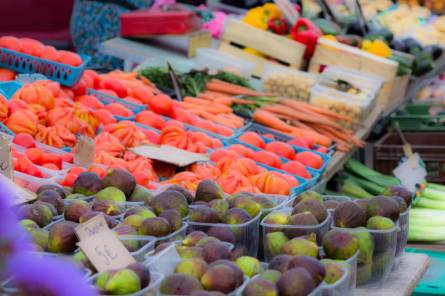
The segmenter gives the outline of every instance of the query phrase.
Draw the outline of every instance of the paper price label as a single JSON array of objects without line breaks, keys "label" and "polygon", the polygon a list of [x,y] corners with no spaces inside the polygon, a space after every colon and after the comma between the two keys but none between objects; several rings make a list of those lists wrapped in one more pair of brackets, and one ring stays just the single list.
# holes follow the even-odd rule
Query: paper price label
[{"label": "paper price label", "polygon": [[10,179],[13,179],[13,164],[11,152],[11,145],[8,139],[2,136],[0,136],[0,173]]},{"label": "paper price label", "polygon": [[394,169],[393,174],[401,181],[402,185],[412,192],[416,192],[416,185],[420,185],[424,182],[427,175],[427,171],[421,164],[421,159],[418,153],[414,153],[411,158],[405,159],[399,166]]},{"label": "paper price label", "polygon": [[104,271],[124,268],[131,264],[136,262],[135,260],[121,242],[113,231],[109,230],[107,231],[98,233],[85,239],[80,241],[78,245],[85,254],[96,269],[100,272]]},{"label": "paper price label", "polygon": [[108,231],[110,230],[105,219],[103,214],[99,214],[84,223],[78,225],[75,230],[79,240],[84,240],[99,233]]},{"label": "paper price label", "polygon": [[78,135],[77,140],[75,148],[74,162],[76,165],[83,166],[93,163],[94,159],[94,151],[95,147],[94,142],[91,138],[88,137],[83,135]]}]

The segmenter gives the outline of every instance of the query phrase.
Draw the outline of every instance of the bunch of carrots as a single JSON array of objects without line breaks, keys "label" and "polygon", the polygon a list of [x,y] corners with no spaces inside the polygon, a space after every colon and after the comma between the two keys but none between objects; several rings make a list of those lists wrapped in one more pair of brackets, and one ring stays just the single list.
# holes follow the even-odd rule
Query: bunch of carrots
[{"label": "bunch of carrots", "polygon": [[253,119],[257,122],[275,130],[295,137],[301,137],[309,140],[316,144],[326,146],[330,146],[335,141],[337,144],[337,150],[347,152],[351,150],[353,146],[364,147],[364,142],[359,139],[350,131],[345,129],[336,122],[341,121],[352,122],[351,118],[330,111],[307,103],[288,99],[282,99],[280,103],[258,108],[253,115]]}]

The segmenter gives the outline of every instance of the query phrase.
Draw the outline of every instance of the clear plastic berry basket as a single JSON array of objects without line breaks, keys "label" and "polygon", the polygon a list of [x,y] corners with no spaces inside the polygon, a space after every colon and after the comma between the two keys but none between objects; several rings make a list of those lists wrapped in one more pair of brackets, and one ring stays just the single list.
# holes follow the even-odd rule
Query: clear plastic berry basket
[{"label": "clear plastic berry basket", "polygon": [[385,283],[389,276],[394,264],[395,254],[397,243],[397,239],[398,225],[388,230],[372,230],[364,228],[341,228],[333,226],[332,228],[353,233],[369,233],[373,239],[374,249],[372,253],[372,260],[364,263],[362,253],[358,256],[357,267],[357,286],[363,286],[369,288],[380,287]]},{"label": "clear plastic berry basket", "polygon": [[0,93],[4,96],[9,100],[14,94],[16,91],[20,89],[23,85],[20,83],[16,81],[8,81],[6,82],[0,82]]},{"label": "clear plastic berry basket", "polygon": [[60,82],[62,85],[69,86],[75,85],[80,79],[90,59],[90,57],[86,55],[80,55],[82,62],[81,66],[75,67],[60,63],[51,61],[4,48],[0,48],[0,66],[4,68],[10,69],[20,73],[38,73],[43,75],[54,81]]},{"label": "clear plastic berry basket", "polygon": [[155,239],[155,244],[156,246],[162,243],[169,242],[178,241],[176,240],[181,239],[186,235],[188,226],[189,226],[187,222],[183,221],[183,224],[181,228],[174,232],[173,232],[166,236],[160,237],[146,236],[142,235],[138,235],[138,237],[145,238]]},{"label": "clear plastic berry basket", "polygon": [[325,282],[323,284],[322,292],[322,296],[348,296],[353,295],[353,289],[351,289],[350,284],[350,275],[351,271],[347,264],[341,264],[342,269],[343,273],[342,277],[332,284],[329,284]]},{"label": "clear plastic berry basket", "polygon": [[118,103],[131,110],[134,114],[138,114],[140,112],[144,110],[147,110],[147,106],[142,104],[138,104],[124,100],[118,97],[112,96],[101,92],[87,87],[86,94],[94,96],[100,100],[103,104],[107,105],[113,103]]},{"label": "clear plastic berry basket", "polygon": [[40,178],[29,175],[16,171],[14,171],[14,182],[18,185],[30,191],[35,192],[37,191],[40,186],[48,184],[57,185],[54,181],[54,176],[52,176],[44,172],[44,174],[43,172],[44,178]]},{"label": "clear plastic berry basket", "polygon": [[261,213],[258,214],[258,215],[249,221],[241,224],[235,224],[213,223],[188,222],[189,225],[188,230],[189,232],[196,231],[201,231],[206,232],[212,228],[222,228],[226,229],[231,230],[235,237],[235,247],[244,246],[247,250],[247,254],[251,256],[257,256],[259,240],[259,228]]},{"label": "clear plastic berry basket", "polygon": [[148,238],[144,237],[130,235],[128,236],[119,236],[119,240],[125,245],[136,244],[134,250],[129,253],[134,257],[136,261],[141,262],[145,261],[145,255],[154,249],[156,241],[155,237]]},{"label": "clear plastic berry basket", "polygon": [[[332,200],[340,202],[349,201],[352,199],[346,196],[327,195],[323,195],[323,201],[327,201]],[[332,217],[336,209],[328,209],[328,210],[331,214]]]},{"label": "clear plastic berry basket", "polygon": [[270,215],[278,213],[281,213],[287,216],[290,216],[292,212],[292,208],[285,207],[272,212],[263,219],[261,223],[263,240],[264,259],[267,263],[275,256],[280,254],[280,250],[271,250],[269,243],[269,239],[268,234],[278,232],[282,232],[289,240],[298,237],[314,233],[316,235],[318,243],[321,243],[322,236],[330,229],[331,221],[331,217],[329,213],[326,219],[322,223],[315,225],[293,225],[271,224],[264,222],[268,217]]},{"label": "clear plastic berry basket", "polygon": [[409,207],[406,211],[401,214],[400,215],[398,222],[399,229],[397,233],[397,240],[396,255],[395,253],[396,258],[400,257],[404,252],[404,250],[407,244],[408,239],[409,221],[409,215],[410,209]]},{"label": "clear plastic berry basket", "polygon": [[[310,293],[306,296],[324,296],[323,292],[324,290],[325,285],[324,282],[322,282]],[[257,275],[249,279],[240,287],[235,295],[238,296],[242,296],[245,289],[249,283],[251,281],[255,280],[260,275]]]},{"label": "clear plastic berry basket", "polygon": [[[119,294],[122,296],[154,296],[158,295],[158,289],[160,284],[163,279],[163,275],[161,273],[155,272],[150,271],[150,282],[148,286],[144,288],[137,292],[130,294]],[[89,282],[94,285],[95,285],[96,280],[99,275],[99,273],[97,273],[89,279]],[[97,295],[102,295],[106,296],[112,294],[101,294],[99,290]]]}]

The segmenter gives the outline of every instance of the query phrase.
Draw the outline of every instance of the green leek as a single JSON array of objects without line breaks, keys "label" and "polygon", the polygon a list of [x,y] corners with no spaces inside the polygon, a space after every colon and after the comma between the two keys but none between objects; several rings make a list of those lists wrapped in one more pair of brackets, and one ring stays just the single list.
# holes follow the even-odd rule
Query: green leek
[{"label": "green leek", "polygon": [[441,226],[437,227],[425,226],[421,226],[411,225],[411,223],[410,223],[408,235],[408,241],[427,241],[431,242],[444,241],[445,239],[445,228]]},{"label": "green leek", "polygon": [[414,202],[416,207],[424,208],[440,210],[445,210],[445,202],[431,199],[427,198],[420,196],[422,197],[418,197]]},{"label": "green leek", "polygon": [[445,202],[445,191],[441,191],[427,187],[421,192],[421,197],[424,197],[433,200],[441,201]]},{"label": "green leek", "polygon": [[443,185],[432,183],[427,183],[426,189],[427,188],[429,188],[445,192],[445,186]]}]

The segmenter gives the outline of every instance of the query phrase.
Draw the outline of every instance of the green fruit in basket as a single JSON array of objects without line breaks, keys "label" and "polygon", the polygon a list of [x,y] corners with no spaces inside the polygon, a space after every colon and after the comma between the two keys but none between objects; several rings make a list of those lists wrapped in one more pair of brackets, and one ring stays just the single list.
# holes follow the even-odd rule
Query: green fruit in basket
[{"label": "green fruit in basket", "polygon": [[144,187],[137,184],[132,194],[128,199],[128,201],[135,202],[143,202],[145,206],[150,206],[153,200],[154,194]]},{"label": "green fruit in basket", "polygon": [[292,211],[292,215],[307,212],[309,212],[313,214],[319,223],[321,223],[326,220],[328,214],[326,209],[322,202],[318,200],[314,199],[307,199],[299,202],[295,205]]},{"label": "green fruit in basket", "polygon": [[84,199],[86,198],[86,196],[82,194],[78,193],[74,193],[72,194],[66,195],[68,196],[64,199],[69,200]]},{"label": "green fruit in basket", "polygon": [[244,256],[248,255],[249,252],[245,245],[238,245],[234,247],[232,251],[232,260],[236,260],[238,258],[242,256]]},{"label": "green fruit in basket", "polygon": [[118,189],[124,193],[126,198],[130,198],[136,187],[136,181],[133,175],[127,171],[122,169],[112,169],[108,174],[102,181],[101,184],[102,188],[114,187]]},{"label": "green fruit in basket", "polygon": [[28,219],[24,219],[20,220],[20,226],[24,229],[28,231],[32,230],[33,229],[38,229],[40,228],[38,224],[32,220]]},{"label": "green fruit in basket", "polygon": [[269,269],[276,270],[282,273],[286,272],[288,270],[288,266],[290,262],[294,257],[290,255],[281,254],[274,257],[272,259],[269,263]]},{"label": "green fruit in basket", "polygon": [[368,218],[375,216],[379,216],[386,217],[392,219],[395,223],[399,219],[400,213],[399,208],[399,204],[394,200],[384,196],[378,196],[372,198],[369,200],[366,212]]},{"label": "green fruit in basket", "polygon": [[299,238],[294,238],[285,243],[281,248],[280,253],[289,255],[294,256],[302,255],[316,257],[318,256],[318,246],[314,243],[305,239]]},{"label": "green fruit in basket", "polygon": [[245,210],[238,208],[231,208],[227,213],[223,220],[224,223],[229,224],[242,224],[247,222],[251,220],[252,218]]},{"label": "green fruit in basket", "polygon": [[125,212],[124,217],[125,218],[131,215],[136,215],[140,216],[144,218],[149,218],[156,217],[156,216],[153,211],[152,212],[149,208],[142,206],[136,206],[138,207],[133,207],[129,209]]},{"label": "green fruit in basket", "polygon": [[143,289],[148,286],[149,286],[151,278],[151,275],[149,270],[148,267],[141,263],[137,262],[136,262],[127,266],[126,268],[131,270],[137,274],[139,278],[141,285],[141,289]]},{"label": "green fruit in basket", "polygon": [[179,255],[182,259],[197,258],[199,258],[204,259],[203,250],[201,247],[197,247],[191,246],[192,247],[181,246],[177,246],[176,249]]},{"label": "green fruit in basket", "polygon": [[321,264],[319,260],[313,257],[305,256],[294,256],[296,257],[292,258],[288,265],[288,269],[297,268],[303,268],[310,273],[311,276],[317,285],[321,283],[325,277],[326,273],[325,267]]},{"label": "green fruit in basket", "polygon": [[38,196],[38,201],[46,202],[54,206],[57,211],[57,215],[62,214],[64,210],[64,203],[62,198],[59,193],[53,190],[47,189],[48,190],[41,191]]},{"label": "green fruit in basket", "polygon": [[336,208],[334,214],[334,222],[335,226],[345,228],[353,228],[367,225],[366,224],[366,212],[355,203],[351,201],[344,201],[339,204]]},{"label": "green fruit in basket", "polygon": [[283,212],[272,212],[266,216],[261,223],[265,224],[269,224],[269,225],[264,228],[266,232],[275,232],[282,231],[282,228],[278,227],[274,227],[268,226],[271,225],[284,225],[288,224],[288,214]]},{"label": "green fruit in basket", "polygon": [[75,181],[73,187],[73,193],[78,193],[82,194],[86,196],[90,196],[95,194],[97,193],[102,189],[101,180],[97,174],[92,172],[84,172],[80,174],[79,175]]},{"label": "green fruit in basket", "polygon": [[49,208],[45,206],[41,205],[30,204],[26,204],[19,207],[17,214],[20,219],[26,219],[34,221],[35,223],[41,227],[45,226],[51,222],[53,216]]},{"label": "green fruit in basket", "polygon": [[170,210],[166,210],[159,216],[163,218],[164,218],[169,222],[171,230],[171,232],[175,232],[181,228],[183,224],[183,221],[181,216],[179,212],[173,209],[168,209]]},{"label": "green fruit in basket", "polygon": [[208,264],[203,260],[199,258],[191,258],[189,259],[183,260],[179,263],[177,264],[175,268],[175,272],[178,273],[185,274],[193,277],[199,280],[206,271],[208,267]]},{"label": "green fruit in basket", "polygon": [[97,215],[103,215],[108,226],[111,229],[115,227],[119,224],[119,222],[116,218],[108,216],[101,212],[95,211],[89,211],[81,216],[79,219],[79,223],[84,223]]},{"label": "green fruit in basket", "polygon": [[137,230],[139,229],[139,228],[145,220],[146,218],[143,217],[138,215],[130,215],[123,220],[123,224],[126,225],[130,226]]},{"label": "green fruit in basket", "polygon": [[98,277],[96,281],[96,285],[106,294],[115,295],[122,295],[134,293],[141,290],[141,283],[138,275],[133,271],[129,269],[125,268],[120,270],[114,271],[109,271],[101,272]]},{"label": "green fruit in basket", "polygon": [[49,216],[53,217],[58,215],[57,209],[50,203],[46,202],[44,202],[39,200],[35,202],[34,205],[42,206],[48,209],[50,213],[48,214],[46,209],[43,209],[44,212]]},{"label": "green fruit in basket", "polygon": [[319,261],[324,265],[326,272],[326,274],[324,280],[327,284],[333,284],[337,282],[343,276],[344,272],[344,271],[341,266],[333,261],[328,259],[328,260],[323,259],[323,260]]},{"label": "green fruit in basket", "polygon": [[138,229],[138,233],[141,235],[150,236],[161,237],[166,236],[171,233],[171,229],[170,225],[166,219],[161,217],[156,217],[152,218],[149,218],[144,220]]},{"label": "green fruit in basket", "polygon": [[[309,212],[303,212],[301,213],[295,214],[289,217],[288,220],[288,225],[297,226],[311,226],[318,225],[319,223],[313,214]],[[292,238],[304,235],[311,231],[315,231],[315,229],[289,228],[285,228],[285,232],[288,238]]]},{"label": "green fruit in basket", "polygon": [[194,200],[194,196],[186,189],[180,186],[175,184],[168,187],[165,191],[176,191],[181,193],[186,199],[189,204],[191,204]]},{"label": "green fruit in basket", "polygon": [[48,251],[54,253],[70,253],[76,250],[77,247],[76,244],[78,241],[75,231],[76,223],[69,221],[62,221],[53,225],[49,231],[48,242]]},{"label": "green fruit in basket", "polygon": [[201,279],[201,283],[205,290],[218,291],[224,293],[229,293],[235,290],[238,286],[238,282],[235,275],[234,271],[229,266],[222,264],[216,264],[218,265],[210,266],[204,274]]},{"label": "green fruit in basket", "polygon": [[251,277],[263,271],[263,268],[260,261],[256,258],[249,256],[243,256],[238,258],[237,258],[235,262],[240,268],[246,276]]},{"label": "green fruit in basket", "polygon": [[279,254],[280,254],[282,246],[289,240],[287,236],[282,232],[271,232],[266,234],[266,248],[270,255],[271,256],[275,256]]},{"label": "green fruit in basket", "polygon": [[207,244],[213,242],[220,242],[220,240],[214,237],[206,236],[208,237],[205,237],[199,240],[195,245],[197,247],[203,247]]},{"label": "green fruit in basket", "polygon": [[195,195],[195,201],[203,201],[208,202],[215,199],[223,199],[224,195],[222,190],[219,184],[214,181],[210,179],[205,179],[198,184]]},{"label": "green fruit in basket", "polygon": [[225,244],[221,242],[212,242],[205,244],[202,248],[202,250],[204,259],[207,263],[211,263],[218,260],[223,259],[230,259],[232,258],[232,254],[228,246]]},{"label": "green fruit in basket", "polygon": [[77,224],[80,220],[80,217],[86,213],[91,211],[91,207],[90,206],[86,201],[80,200],[75,200],[66,206],[65,210],[64,215],[65,220],[70,221],[76,222]]},{"label": "green fruit in basket", "polygon": [[[268,209],[273,208],[278,205],[278,203],[262,195],[257,195],[253,197],[252,196],[252,200],[256,202],[261,205],[262,209]],[[286,197],[287,199],[287,196]],[[280,202],[281,204],[281,201]]]},{"label": "green fruit in basket", "polygon": [[270,281],[267,280],[262,278],[256,278],[252,280],[246,285],[246,286],[243,291],[243,296],[278,296],[278,290],[275,284]]},{"label": "green fruit in basket", "polygon": [[358,264],[357,269],[357,273],[356,284],[358,285],[362,285],[366,283],[371,279],[372,275],[373,265],[371,261],[370,263],[362,264]]},{"label": "green fruit in basket", "polygon": [[207,235],[205,232],[201,231],[194,231],[190,233],[183,239],[182,244],[182,245],[187,246],[195,246],[197,242],[201,240],[203,238],[207,237]]},{"label": "green fruit in basket", "polygon": [[323,203],[323,197],[318,192],[312,191],[306,191],[302,193],[298,196],[298,197],[294,202],[294,207],[299,201],[310,200],[316,200],[320,202],[321,203]]},{"label": "green fruit in basket", "polygon": [[36,192],[36,194],[40,196],[41,192],[49,190],[54,191],[63,199],[67,196],[66,195],[65,191],[61,186],[52,184],[47,184],[40,186]]},{"label": "green fruit in basket", "polygon": [[394,222],[390,219],[385,217],[375,216],[370,218],[369,218],[367,222],[367,226],[365,226],[369,229],[378,230],[387,230],[391,229],[395,226]]},{"label": "green fruit in basket", "polygon": [[43,229],[31,229],[29,232],[33,242],[37,245],[43,250],[47,250],[48,244],[48,240],[49,234],[47,230]]},{"label": "green fruit in basket", "polygon": [[360,243],[359,239],[349,232],[333,229],[324,234],[322,242],[323,248],[325,252],[327,257],[333,259],[345,260],[350,258],[358,251],[360,247]]},{"label": "green fruit in basket", "polygon": [[262,208],[260,204],[249,198],[245,198],[239,197],[241,198],[236,198],[233,203],[233,207],[243,209],[252,217],[255,217],[261,212]]},{"label": "green fruit in basket", "polygon": [[232,271],[234,275],[236,282],[236,286],[239,286],[243,284],[244,280],[244,275],[243,271],[239,268],[239,266],[232,261],[224,259],[220,260],[219,260],[212,262],[209,266],[209,267],[213,267],[219,265],[223,265],[229,267]]},{"label": "green fruit in basket", "polygon": [[309,272],[308,272],[303,268],[293,268],[283,273],[279,280],[277,284],[280,296],[301,296],[308,295],[317,287],[311,276]]},{"label": "green fruit in basket", "polygon": [[275,284],[276,284],[281,276],[281,272],[277,271],[279,270],[268,269],[260,273],[259,276],[261,278],[269,281]]},{"label": "green fruit in basket", "polygon": [[81,267],[86,268],[94,272],[96,271],[95,267],[94,267],[84,253],[80,250],[79,249],[72,257],[72,259],[77,263],[81,265]]},{"label": "green fruit in basket", "polygon": [[372,274],[375,278],[381,276],[387,272],[388,268],[391,268],[394,255],[394,254],[393,250],[389,250],[382,253],[375,253],[373,257],[372,266]]},{"label": "green fruit in basket", "polygon": [[196,291],[202,290],[201,283],[195,278],[191,276],[183,274],[178,273],[174,273],[165,277],[162,281],[159,288],[159,292],[166,295],[189,295]]},{"label": "green fruit in basket", "polygon": [[369,202],[369,199],[358,199],[353,202],[366,212],[367,207]]},{"label": "green fruit in basket", "polygon": [[98,211],[110,216],[116,216],[121,214],[122,212],[121,208],[116,202],[107,200],[95,200],[92,205],[92,210],[94,211]]},{"label": "green fruit in basket", "polygon": [[157,215],[160,215],[164,210],[172,209],[176,210],[180,213],[183,218],[187,216],[189,211],[188,204],[186,199],[183,194],[177,191],[165,191],[155,196],[153,200],[153,207]]},{"label": "green fruit in basket", "polygon": [[96,200],[103,201],[126,202],[126,198],[124,192],[115,187],[108,187],[96,193]]},{"label": "green fruit in basket", "polygon": [[199,207],[190,209],[190,212],[189,219],[191,222],[208,223],[219,223],[220,219],[217,212],[213,209],[205,206],[201,206]]},{"label": "green fruit in basket", "polygon": [[128,236],[137,235],[137,230],[133,227],[128,225],[122,224],[121,224],[112,230],[119,236]]},{"label": "green fruit in basket", "polygon": [[407,209],[408,208],[406,203],[404,199],[402,197],[398,196],[391,196],[390,198],[398,203],[399,207],[399,210],[400,214],[404,213]]},{"label": "green fruit in basket", "polygon": [[120,238],[121,243],[122,243],[129,252],[134,252],[138,251],[141,247],[140,241],[139,240],[123,238]]},{"label": "green fruit in basket", "polygon": [[373,236],[364,228],[357,228],[359,229],[363,229],[363,231],[355,231],[351,233],[359,240],[359,250],[360,252],[358,256],[358,263],[361,264],[367,264],[372,263],[372,260],[374,252],[374,245],[375,247]]},{"label": "green fruit in basket", "polygon": [[231,229],[230,229],[226,227],[212,226],[207,232],[208,236],[217,238],[218,239],[221,241],[227,242],[233,244],[236,242],[235,237]]},{"label": "green fruit in basket", "polygon": [[227,200],[221,199],[217,199],[209,202],[209,207],[215,211],[220,219],[224,219],[223,218],[229,209],[229,204]]},{"label": "green fruit in basket", "polygon": [[386,196],[398,196],[403,198],[407,206],[410,206],[412,202],[413,197],[413,193],[406,189],[405,187],[401,186],[391,186],[386,188],[382,194]]}]

